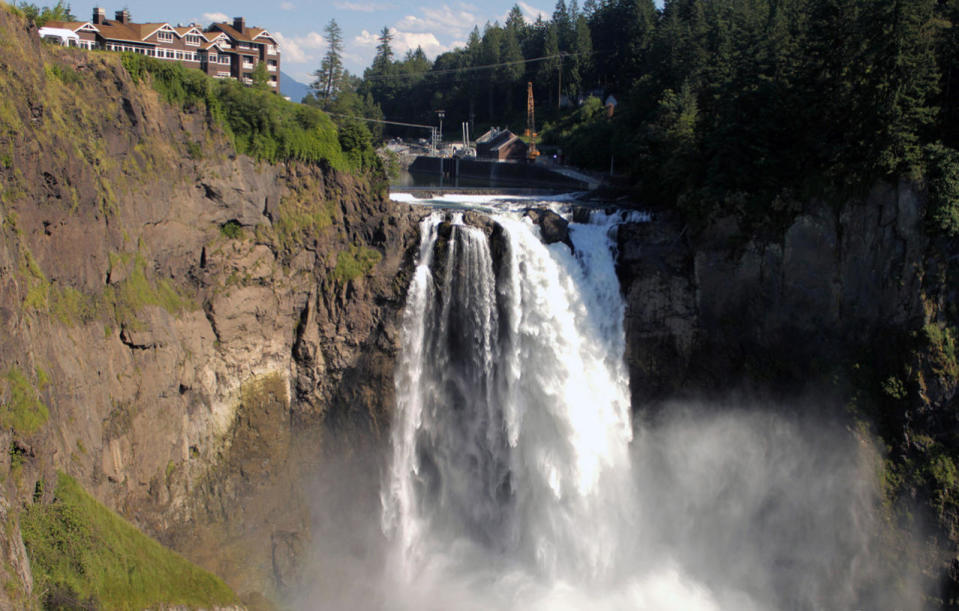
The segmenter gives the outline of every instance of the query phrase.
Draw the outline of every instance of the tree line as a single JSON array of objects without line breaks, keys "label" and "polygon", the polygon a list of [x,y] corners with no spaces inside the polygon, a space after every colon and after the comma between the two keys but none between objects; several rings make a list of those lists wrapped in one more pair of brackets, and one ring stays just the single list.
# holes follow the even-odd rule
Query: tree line
[{"label": "tree line", "polygon": [[[329,105],[345,95],[357,110],[403,121],[436,124],[435,110],[445,109],[448,124],[457,134],[459,121],[472,121],[475,133],[491,124],[522,128],[525,118],[525,83],[533,82],[537,116],[546,119],[542,138],[563,150],[568,160],[582,166],[624,174],[650,196],[664,201],[745,207],[765,204],[778,196],[783,206],[826,185],[841,190],[892,175],[934,179],[947,191],[959,183],[959,144],[959,0],[665,0],[661,9],[651,0],[588,0],[582,5],[558,0],[551,18],[527,22],[515,5],[504,22],[474,29],[464,46],[429,60],[420,48],[396,58],[389,29],[381,31],[375,59],[360,78],[335,70],[335,64],[325,64],[317,74],[322,104]],[[946,221],[959,234],[959,212],[946,210]],[[619,102],[612,117],[602,105],[610,94]]]}]

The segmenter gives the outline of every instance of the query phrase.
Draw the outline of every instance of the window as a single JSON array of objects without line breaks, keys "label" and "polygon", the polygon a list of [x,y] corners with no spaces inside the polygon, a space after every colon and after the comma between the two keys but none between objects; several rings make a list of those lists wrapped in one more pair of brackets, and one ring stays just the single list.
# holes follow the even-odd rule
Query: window
[{"label": "window", "polygon": [[159,31],[157,37],[160,42],[164,42],[169,43],[173,42],[174,36],[173,32],[165,31]]},{"label": "window", "polygon": [[188,35],[184,38],[187,45],[195,46],[199,46],[202,41],[201,37],[196,35]]},{"label": "window", "polygon": [[175,56],[175,52],[171,50],[167,50],[166,53],[166,58],[171,59],[173,59]]},{"label": "window", "polygon": [[223,64],[228,65],[231,63],[230,56],[226,56],[222,55],[219,58],[219,63]]},{"label": "window", "polygon": [[175,54],[175,59],[179,60],[183,60],[183,56],[184,56],[183,52],[179,51],[176,51]]}]

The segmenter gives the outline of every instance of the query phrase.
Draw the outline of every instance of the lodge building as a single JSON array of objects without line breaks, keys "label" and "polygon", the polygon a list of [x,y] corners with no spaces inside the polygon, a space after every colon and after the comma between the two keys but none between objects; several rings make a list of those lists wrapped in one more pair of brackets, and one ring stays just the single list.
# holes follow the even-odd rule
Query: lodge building
[{"label": "lodge building", "polygon": [[94,8],[92,22],[48,22],[40,31],[40,37],[57,39],[60,43],[83,48],[133,52],[163,60],[180,62],[188,67],[199,69],[214,78],[233,78],[252,85],[253,70],[258,63],[265,62],[271,88],[279,94],[280,53],[277,41],[266,29],[255,27],[247,27],[243,17],[236,17],[232,23],[213,23],[204,30],[195,24],[174,27],[167,23],[133,23],[128,10],[116,11],[114,20],[106,19],[104,8]]}]

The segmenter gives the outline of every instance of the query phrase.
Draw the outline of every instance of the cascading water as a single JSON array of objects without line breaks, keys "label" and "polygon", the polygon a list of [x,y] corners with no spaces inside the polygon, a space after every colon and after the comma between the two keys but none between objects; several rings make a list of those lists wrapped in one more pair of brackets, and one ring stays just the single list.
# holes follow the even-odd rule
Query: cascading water
[{"label": "cascading water", "polygon": [[[399,582],[427,592],[441,584],[459,583],[466,591],[460,593],[485,608],[582,607],[586,602],[661,606],[664,601],[646,589],[631,595],[635,551],[643,539],[635,527],[640,519],[629,448],[632,435],[627,374],[623,362],[623,305],[614,266],[612,235],[620,218],[597,214],[593,223],[569,225],[575,254],[564,244],[545,245],[531,220],[509,213],[491,215],[492,238],[480,228],[464,224],[462,214],[435,213],[423,221],[420,253],[404,316],[405,339],[396,380],[398,421],[394,430],[392,467],[384,497],[384,526],[397,543],[394,565]],[[705,601],[695,588],[680,587],[666,594],[680,597],[682,608],[695,608]],[[431,599],[437,609],[453,603]]]},{"label": "cascading water", "polygon": [[[918,609],[905,578],[878,552],[877,456],[868,442],[841,422],[825,423],[807,401],[794,406],[669,403],[652,423],[631,424],[624,352],[624,306],[614,267],[617,223],[649,220],[595,212],[589,223],[569,223],[570,243],[544,244],[539,228],[523,212],[532,202],[450,201],[428,203],[458,206],[462,212],[436,211],[423,221],[417,265],[408,292],[395,378],[397,405],[385,479],[359,456],[325,467],[315,505],[313,580],[295,594],[294,607],[368,611],[525,610],[749,611],[843,609]],[[663,300],[670,289],[639,278],[630,290],[633,307],[639,286],[651,309],[670,310]]]}]

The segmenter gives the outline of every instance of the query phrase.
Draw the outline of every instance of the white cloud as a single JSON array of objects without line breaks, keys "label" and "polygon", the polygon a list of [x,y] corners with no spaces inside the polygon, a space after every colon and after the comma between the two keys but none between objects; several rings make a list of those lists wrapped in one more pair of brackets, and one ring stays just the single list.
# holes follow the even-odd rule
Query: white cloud
[{"label": "white cloud", "polygon": [[525,2],[520,1],[517,3],[523,14],[524,18],[527,23],[534,23],[539,16],[545,21],[549,21],[551,18],[551,13],[541,9],[539,9],[530,5]]},{"label": "white cloud", "polygon": [[422,7],[421,11],[422,17],[407,15],[394,25],[397,30],[403,32],[431,33],[436,32],[463,39],[476,26],[485,23],[486,19],[478,16],[471,5],[460,4],[455,9],[448,5],[437,8]]},{"label": "white cloud", "polygon": [[280,5],[281,10],[287,11],[291,11],[295,9],[295,5],[291,2],[285,1],[287,2],[282,2]]},{"label": "white cloud", "polygon": [[314,51],[325,48],[327,44],[325,39],[318,32],[311,32],[303,36],[298,36],[286,37],[280,32],[273,33],[279,44],[284,62],[299,63],[315,62],[318,56]]},{"label": "white cloud", "polygon": [[211,13],[204,13],[203,15],[204,19],[210,22],[229,22],[229,17],[225,13],[219,12],[213,12]]},{"label": "white cloud", "polygon": [[379,43],[378,38],[378,34],[373,34],[364,29],[361,33],[354,38],[354,43],[361,47],[374,47]]},{"label": "white cloud", "polygon": [[346,2],[334,2],[334,6],[339,9],[352,11],[369,13],[386,10],[394,8],[393,4],[383,3],[378,4],[372,3],[361,3],[345,1]]},{"label": "white cloud", "polygon": [[428,57],[434,57],[450,48],[441,44],[434,34],[430,33],[424,33],[393,31],[394,39],[392,44],[394,52],[400,57],[408,51],[413,50],[420,47]]},{"label": "white cloud", "polygon": [[[400,31],[395,28],[389,28],[393,38],[391,45],[394,55],[398,59],[402,59],[406,52],[420,47],[428,57],[434,58],[438,54],[451,50],[452,46],[442,44],[435,35],[429,32],[412,32]],[[354,46],[364,49],[371,49],[379,44],[379,33],[373,34],[367,30],[363,30],[360,34],[353,39]],[[370,53],[354,53],[353,58],[360,58],[370,56]]]}]

